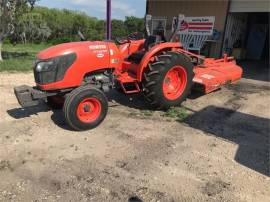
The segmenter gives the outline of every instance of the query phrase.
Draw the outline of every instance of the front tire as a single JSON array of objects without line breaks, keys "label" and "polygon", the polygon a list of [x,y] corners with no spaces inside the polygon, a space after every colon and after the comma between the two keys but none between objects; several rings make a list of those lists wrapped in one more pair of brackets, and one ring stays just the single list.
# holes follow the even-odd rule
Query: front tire
[{"label": "front tire", "polygon": [[181,104],[186,98],[189,94],[193,83],[192,81],[194,76],[193,70],[193,66],[191,62],[187,56],[174,52],[168,51],[161,55],[155,57],[155,61],[149,63],[147,68],[144,73],[142,82],[145,96],[149,103],[156,108],[166,110],[173,106],[177,106]]},{"label": "front tire", "polygon": [[108,108],[108,103],[107,99],[105,95],[101,90],[91,87],[87,86],[83,86],[76,89],[71,92],[66,98],[63,109],[64,114],[67,124],[73,129],[78,131],[82,131],[92,129],[98,126],[105,118],[107,114]]}]

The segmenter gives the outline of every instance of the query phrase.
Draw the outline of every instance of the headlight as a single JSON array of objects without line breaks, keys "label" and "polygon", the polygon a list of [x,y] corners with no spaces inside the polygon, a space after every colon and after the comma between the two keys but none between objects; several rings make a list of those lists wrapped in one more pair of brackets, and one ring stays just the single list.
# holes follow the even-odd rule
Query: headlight
[{"label": "headlight", "polygon": [[55,68],[56,65],[54,60],[50,60],[52,61],[47,61],[39,62],[36,66],[36,71],[39,72],[51,71],[54,67]]},{"label": "headlight", "polygon": [[34,74],[36,82],[36,83],[44,85],[47,84],[63,80],[67,70],[71,67],[74,62],[76,61],[77,57],[76,53],[72,53],[64,55],[44,60],[37,59],[34,65]]}]

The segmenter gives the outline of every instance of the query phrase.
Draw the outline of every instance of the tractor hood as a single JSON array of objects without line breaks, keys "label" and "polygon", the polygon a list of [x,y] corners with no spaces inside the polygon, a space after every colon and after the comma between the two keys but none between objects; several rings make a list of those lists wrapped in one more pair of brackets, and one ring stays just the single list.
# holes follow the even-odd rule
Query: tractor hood
[{"label": "tractor hood", "polygon": [[74,42],[61,44],[54,46],[51,47],[40,52],[37,56],[38,59],[43,60],[44,60],[64,55],[71,53],[77,53],[75,54],[82,53],[86,53],[92,50],[99,48],[106,49],[108,48],[108,44],[107,42],[99,41],[89,42],[91,41],[87,41],[85,42]]}]

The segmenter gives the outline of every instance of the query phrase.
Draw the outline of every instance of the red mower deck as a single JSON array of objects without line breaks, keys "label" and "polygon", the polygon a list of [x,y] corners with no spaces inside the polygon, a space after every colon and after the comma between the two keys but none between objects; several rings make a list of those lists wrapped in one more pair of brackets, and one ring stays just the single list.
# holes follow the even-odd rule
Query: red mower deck
[{"label": "red mower deck", "polygon": [[223,59],[217,59],[219,60],[211,59],[206,59],[204,63],[202,65],[196,66],[194,67],[194,71],[195,75],[193,79],[194,83],[196,83],[203,86],[204,88],[204,93],[206,94],[214,91],[220,88],[224,85],[234,83],[241,79],[243,71],[241,67],[237,66],[233,58],[226,59],[226,57]]}]

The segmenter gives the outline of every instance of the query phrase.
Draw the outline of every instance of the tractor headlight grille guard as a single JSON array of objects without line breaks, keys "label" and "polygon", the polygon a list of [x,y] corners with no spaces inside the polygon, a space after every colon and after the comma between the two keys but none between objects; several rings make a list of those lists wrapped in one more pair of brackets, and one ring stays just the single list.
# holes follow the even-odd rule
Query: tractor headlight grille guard
[{"label": "tractor headlight grille guard", "polygon": [[76,58],[77,57],[75,53],[71,53],[65,55],[45,60],[38,60],[35,62],[34,69],[34,74],[36,83],[43,85],[63,80],[65,74],[69,67],[75,62]]}]

